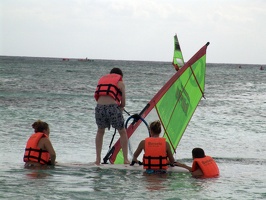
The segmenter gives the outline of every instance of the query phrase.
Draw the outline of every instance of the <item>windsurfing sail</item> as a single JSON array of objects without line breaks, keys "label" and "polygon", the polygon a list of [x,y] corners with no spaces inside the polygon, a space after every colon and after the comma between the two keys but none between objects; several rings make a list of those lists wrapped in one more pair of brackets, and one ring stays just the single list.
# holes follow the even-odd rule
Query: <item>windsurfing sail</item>
[{"label": "windsurfing sail", "polygon": [[[172,152],[174,152],[199,102],[204,95],[206,63],[206,51],[209,44],[208,42],[180,69],[174,74],[142,110],[139,114],[140,117],[144,119],[150,114],[152,110],[156,110],[153,113],[157,114],[156,118],[160,120],[164,129],[164,133],[163,137],[167,140],[172,148]],[[123,164],[124,160],[119,138],[111,150],[112,155],[109,157],[109,161],[113,164]],[[127,129],[128,138],[130,138],[138,127],[143,121],[141,120],[137,120],[130,124],[130,125]],[[145,137],[148,137],[147,133]]]},{"label": "windsurfing sail", "polygon": [[184,66],[184,61],[180,45],[176,34],[174,37],[174,51],[172,64],[176,70],[177,71],[182,67]]}]

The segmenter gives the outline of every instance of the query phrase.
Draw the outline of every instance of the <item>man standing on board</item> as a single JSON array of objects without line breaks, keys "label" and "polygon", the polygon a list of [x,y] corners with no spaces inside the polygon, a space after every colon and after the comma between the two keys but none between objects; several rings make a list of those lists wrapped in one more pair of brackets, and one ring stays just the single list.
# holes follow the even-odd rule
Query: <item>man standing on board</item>
[{"label": "man standing on board", "polygon": [[122,113],[125,106],[125,99],[126,101],[125,92],[125,86],[123,80],[122,81],[123,75],[121,69],[117,68],[113,68],[110,72],[110,74],[105,75],[99,79],[94,96],[97,102],[95,110],[95,117],[98,128],[95,141],[96,147],[96,160],[95,164],[100,166],[101,158],[101,153],[103,141],[103,137],[105,132],[105,128],[110,129],[111,124],[113,128],[117,129],[120,135],[120,141],[123,153],[124,159],[124,164],[129,164],[128,155],[128,139],[126,131],[124,127],[124,119]]}]

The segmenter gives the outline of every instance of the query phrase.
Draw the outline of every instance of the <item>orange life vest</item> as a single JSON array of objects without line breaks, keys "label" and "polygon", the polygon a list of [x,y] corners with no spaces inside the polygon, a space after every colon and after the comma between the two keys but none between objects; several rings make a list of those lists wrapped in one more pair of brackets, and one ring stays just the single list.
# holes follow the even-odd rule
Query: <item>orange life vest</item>
[{"label": "orange life vest", "polygon": [[160,169],[165,169],[165,170],[169,167],[167,166],[168,162],[166,150],[166,139],[164,138],[154,138],[150,137],[145,139],[145,150],[144,148],[145,153],[143,156],[143,165],[144,169],[151,169],[155,170]]},{"label": "orange life vest", "polygon": [[120,104],[122,93],[120,89],[118,87],[118,82],[121,81],[122,81],[122,76],[117,74],[108,74],[100,78],[99,82],[98,80],[98,85],[97,85],[94,97],[95,97],[96,101],[98,101],[99,97],[102,96],[108,95],[112,97],[115,101],[116,99],[117,104]]},{"label": "orange life vest", "polygon": [[50,160],[50,155],[48,151],[40,149],[38,146],[38,142],[39,142],[41,138],[46,137],[46,138],[48,137],[46,134],[39,132],[31,135],[31,136],[28,140],[26,146],[24,156],[24,162],[32,161],[33,162],[37,162],[41,164],[48,164]]},{"label": "orange life vest", "polygon": [[204,175],[203,176],[204,178],[208,178],[215,177],[219,175],[219,169],[216,163],[213,158],[209,156],[205,156],[204,158],[194,158],[193,161],[192,167],[192,171],[194,171],[200,168],[202,171]]}]

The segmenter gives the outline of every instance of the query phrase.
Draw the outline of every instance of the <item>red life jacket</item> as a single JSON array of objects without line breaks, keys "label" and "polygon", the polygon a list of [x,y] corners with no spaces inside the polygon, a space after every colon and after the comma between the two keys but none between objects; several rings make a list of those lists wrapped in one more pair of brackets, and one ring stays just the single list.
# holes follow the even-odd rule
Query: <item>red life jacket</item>
[{"label": "red life jacket", "polygon": [[117,104],[120,104],[121,100],[122,94],[121,90],[118,87],[118,82],[121,81],[122,81],[122,76],[117,74],[108,74],[100,78],[99,82],[98,80],[98,85],[97,85],[94,97],[95,97],[96,101],[98,101],[99,97],[102,96],[108,95],[112,97],[115,101],[116,99]]},{"label": "red life jacket", "polygon": [[31,135],[31,136],[28,140],[26,146],[24,156],[24,162],[26,162],[30,161],[35,162],[42,164],[48,164],[50,160],[50,155],[48,151],[40,149],[38,146],[38,142],[39,142],[41,138],[45,137],[48,138],[48,137],[46,134],[39,132]]},{"label": "red life jacket", "polygon": [[162,169],[166,170],[168,167],[168,162],[166,150],[166,139],[164,138],[154,138],[150,137],[145,139],[145,150],[144,148],[145,153],[143,156],[143,165],[144,169],[151,169],[155,170]]},{"label": "red life jacket", "polygon": [[204,175],[203,174],[203,178],[207,178],[216,177],[219,175],[219,169],[216,163],[213,158],[209,156],[205,156],[204,158],[194,158],[193,161],[192,167],[192,171],[194,171],[200,168]]}]

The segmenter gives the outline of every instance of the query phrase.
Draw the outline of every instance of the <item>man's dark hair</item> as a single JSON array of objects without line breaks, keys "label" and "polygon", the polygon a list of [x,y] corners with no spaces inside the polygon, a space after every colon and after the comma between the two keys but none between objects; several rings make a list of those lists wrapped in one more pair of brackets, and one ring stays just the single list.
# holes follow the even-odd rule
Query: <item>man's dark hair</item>
[{"label": "man's dark hair", "polygon": [[110,74],[118,74],[122,76],[123,78],[123,73],[121,69],[119,68],[113,68],[110,72]]}]

